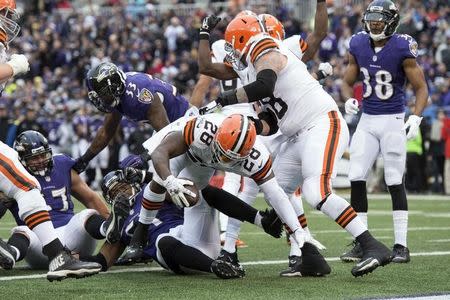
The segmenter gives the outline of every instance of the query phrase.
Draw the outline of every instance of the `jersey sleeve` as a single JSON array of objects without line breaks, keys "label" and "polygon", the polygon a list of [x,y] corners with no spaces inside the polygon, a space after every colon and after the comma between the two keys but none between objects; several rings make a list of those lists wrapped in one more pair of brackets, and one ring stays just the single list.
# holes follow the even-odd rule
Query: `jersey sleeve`
[{"label": "jersey sleeve", "polygon": [[264,36],[264,37],[256,41],[252,46],[248,55],[247,58],[249,58],[251,64],[254,64],[257,60],[259,58],[264,54],[272,50],[277,50],[279,49],[278,45],[274,39],[268,36]]},{"label": "jersey sleeve", "polygon": [[418,45],[415,39],[412,37],[406,34],[402,34],[400,35],[399,36],[399,42],[400,52],[403,58],[403,59],[412,58],[417,58],[418,54]]},{"label": "jersey sleeve", "polygon": [[360,34],[356,34],[352,36],[349,43],[349,53],[354,56],[356,57],[356,53],[357,53],[356,47],[358,42],[358,35]]},{"label": "jersey sleeve", "polygon": [[300,59],[302,59],[303,56],[306,50],[308,49],[308,45],[306,41],[299,35],[295,35],[286,39],[282,42],[294,55]]},{"label": "jersey sleeve", "polygon": [[197,118],[193,118],[186,123],[183,129],[183,134],[184,142],[185,142],[187,146],[191,146],[194,140],[195,129],[195,125],[197,120]]},{"label": "jersey sleeve", "polygon": [[68,169],[71,169],[75,163],[75,160],[71,157],[65,154],[57,154],[53,156],[53,158],[55,162],[55,164],[58,164],[58,166],[61,166]]},{"label": "jersey sleeve", "polygon": [[271,156],[268,156],[261,165],[261,167],[253,174],[252,174],[251,178],[258,184],[261,182],[271,173],[272,169],[272,160]]}]

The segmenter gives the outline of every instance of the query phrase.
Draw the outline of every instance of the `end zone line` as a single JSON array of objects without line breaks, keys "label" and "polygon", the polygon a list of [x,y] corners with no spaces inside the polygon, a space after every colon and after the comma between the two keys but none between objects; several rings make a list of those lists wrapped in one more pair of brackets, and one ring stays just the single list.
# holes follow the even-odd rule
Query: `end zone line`
[{"label": "end zone line", "polygon": [[[151,272],[165,270],[160,267],[143,267],[141,268],[127,268],[115,270],[111,270],[106,272],[99,273],[99,275],[118,274],[122,273],[143,272]],[[0,277],[0,281],[9,281],[27,279],[32,279],[45,278],[47,274],[33,274],[31,275],[7,276]],[[284,264],[288,262],[287,260],[265,260],[261,261],[256,261],[242,262],[242,265],[246,266],[261,265],[271,265]],[[450,251],[435,251],[433,252],[425,252],[411,253],[411,256],[441,256],[450,255]],[[327,261],[340,261],[339,257],[332,257],[330,258],[326,258]]]}]

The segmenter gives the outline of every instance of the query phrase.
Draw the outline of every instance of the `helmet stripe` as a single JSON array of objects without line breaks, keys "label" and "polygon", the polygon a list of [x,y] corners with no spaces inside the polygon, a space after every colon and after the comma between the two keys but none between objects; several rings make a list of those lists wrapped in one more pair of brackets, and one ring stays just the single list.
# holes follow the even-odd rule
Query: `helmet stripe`
[{"label": "helmet stripe", "polygon": [[232,150],[233,152],[241,154],[240,153],[244,145],[248,135],[249,127],[249,122],[248,118],[242,115],[241,116],[241,122],[240,130],[236,143],[233,145]]}]

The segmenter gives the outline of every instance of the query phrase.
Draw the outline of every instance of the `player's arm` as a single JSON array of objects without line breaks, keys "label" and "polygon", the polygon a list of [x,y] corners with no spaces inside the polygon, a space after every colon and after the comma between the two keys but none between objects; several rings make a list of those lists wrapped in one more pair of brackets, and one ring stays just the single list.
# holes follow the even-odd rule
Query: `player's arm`
[{"label": "player's arm", "polygon": [[[171,133],[167,135],[151,154],[151,158],[154,166],[155,171],[163,181],[171,174],[169,163],[170,158],[172,158],[181,155],[187,151],[188,147],[183,136],[183,132],[179,131]],[[193,133],[193,127],[192,129],[192,135]]]},{"label": "player's arm", "polygon": [[89,187],[81,178],[78,173],[71,169],[71,181],[72,187],[71,192],[84,206],[88,208],[95,209],[103,218],[108,218],[109,212],[107,207],[98,194]]},{"label": "player's arm", "polygon": [[147,115],[149,123],[153,128],[156,131],[158,131],[169,124],[170,123],[164,106],[161,100],[158,95],[155,93],[153,94],[152,95],[153,99],[151,105],[148,110]]},{"label": "player's arm", "polygon": [[348,54],[348,64],[346,69],[344,73],[344,77],[341,86],[341,93],[344,99],[348,99],[353,97],[353,86],[357,79],[358,79],[359,71],[359,67],[353,55],[349,53]]},{"label": "player's arm", "polygon": [[110,267],[114,265],[114,264],[123,252],[126,246],[120,242],[112,244],[105,242],[100,249],[98,255],[90,255],[80,256],[80,259],[84,261],[96,262],[100,264],[103,272],[107,271]]},{"label": "player's arm", "polygon": [[204,75],[200,75],[198,80],[194,88],[190,99],[189,102],[193,105],[200,108],[202,105],[206,94],[209,88],[213,81],[213,78],[209,76]]},{"label": "player's arm", "polygon": [[328,16],[326,4],[326,0],[318,0],[317,2],[315,18],[314,26],[314,30],[306,39],[306,43],[308,46],[302,58],[302,62],[306,62],[312,59],[319,48],[321,41],[327,36],[328,22]]},{"label": "player's arm", "polygon": [[406,76],[408,80],[411,84],[415,92],[416,97],[414,114],[420,117],[423,111],[427,104],[428,98],[428,90],[424,75],[422,69],[418,65],[415,58],[408,58],[403,61],[403,68]]},{"label": "player's arm", "polygon": [[211,59],[211,51],[209,43],[209,39],[204,39],[200,38],[198,56],[199,73],[205,75],[222,80],[228,80],[233,79],[238,77],[237,73],[229,66],[223,63],[213,63]]},{"label": "player's arm", "polygon": [[115,134],[118,127],[120,123],[122,117],[120,113],[115,111],[106,115],[103,126],[99,128],[98,132],[94,138],[92,143],[83,155],[79,158],[77,160],[75,164],[72,168],[79,173],[83,172],[87,166],[90,160],[91,160],[101,151],[106,147]]}]

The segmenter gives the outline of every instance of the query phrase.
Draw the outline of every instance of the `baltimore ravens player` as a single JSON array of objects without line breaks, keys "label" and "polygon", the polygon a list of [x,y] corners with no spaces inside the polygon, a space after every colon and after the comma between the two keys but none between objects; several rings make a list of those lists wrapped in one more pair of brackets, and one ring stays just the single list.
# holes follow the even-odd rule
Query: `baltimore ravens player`
[{"label": "baltimore ravens player", "polygon": [[[128,210],[120,203],[113,203],[113,210],[110,216],[106,206],[97,193],[90,189],[80,177],[72,168],[74,160],[63,154],[52,155],[52,151],[45,137],[37,131],[25,131],[18,136],[14,144],[14,149],[18,152],[21,163],[38,180],[48,208],[51,220],[62,243],[71,250],[84,255],[91,254],[95,248],[97,240],[106,238],[111,244],[119,240],[121,228],[119,223],[120,215],[127,218]],[[15,262],[25,258],[31,268],[37,269],[46,267],[48,263],[42,252],[42,244],[34,232],[29,229],[19,217],[18,206],[14,201],[7,204],[19,226],[12,229],[12,234],[9,239],[7,248],[14,259],[9,265],[3,264],[3,268],[12,268]],[[88,208],[74,214],[74,206],[71,197],[73,195]]]},{"label": "baltimore ravens player", "polygon": [[[398,8],[391,0],[377,0],[370,3],[365,12],[363,20],[365,31],[355,34],[350,41],[349,60],[342,86],[342,95],[348,99],[345,104],[346,113],[355,114],[359,111],[358,101],[353,98],[352,86],[359,77],[364,82],[364,90],[362,106],[363,112],[350,146],[350,163],[349,178],[351,182],[351,203],[355,210],[367,226],[368,207],[366,181],[371,168],[379,153],[383,156],[385,179],[392,200],[395,243],[392,252],[394,262],[405,263],[411,260],[407,246],[407,234],[408,210],[406,193],[403,178],[406,156],[406,140],[417,136],[422,118],[421,114],[427,104],[428,92],[423,72],[417,64],[417,43],[413,38],[405,34],[395,33],[400,18]],[[415,92],[415,110],[405,123],[405,96],[404,87],[407,78]],[[361,247],[355,240],[353,249],[341,256],[342,261],[358,261],[361,257]]]},{"label": "baltimore ravens player", "polygon": [[189,108],[189,103],[184,97],[178,94],[176,87],[144,73],[132,72],[125,73],[112,63],[109,62],[100,64],[88,72],[86,78],[89,99],[96,108],[102,112],[107,113],[103,125],[98,131],[92,143],[83,155],[77,159],[76,163],[73,168],[79,173],[85,170],[89,161],[105,148],[114,135],[118,127],[123,116],[135,122],[144,122],[148,123],[157,131],[185,114]]}]

